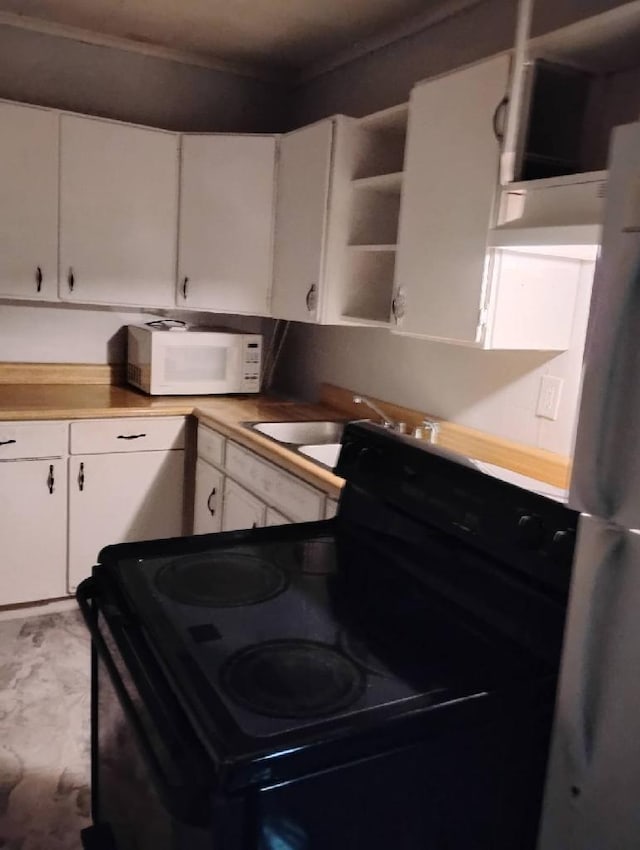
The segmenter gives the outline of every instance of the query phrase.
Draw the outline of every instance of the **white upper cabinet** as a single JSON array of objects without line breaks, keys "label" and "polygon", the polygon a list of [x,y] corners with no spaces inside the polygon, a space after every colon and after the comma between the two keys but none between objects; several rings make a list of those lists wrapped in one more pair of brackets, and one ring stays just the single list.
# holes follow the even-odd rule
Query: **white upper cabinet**
[{"label": "white upper cabinet", "polygon": [[182,139],[180,195],[179,264],[177,302],[179,306],[239,314],[264,315],[268,313],[271,283],[276,151],[276,140],[274,136],[212,135],[184,135]]},{"label": "white upper cabinet", "polygon": [[320,306],[330,185],[332,150],[335,123],[333,119],[327,119],[283,136],[280,141],[277,190],[274,271],[272,302],[272,313],[275,318],[305,322],[314,322],[318,319]]},{"label": "white upper cabinet", "polygon": [[488,230],[491,226],[497,187],[500,149],[493,127],[493,115],[508,88],[509,58],[504,55],[418,85],[411,93],[405,169],[400,214],[394,295],[392,309],[396,332],[446,341],[475,344],[482,342]]},{"label": "white upper cabinet", "polygon": [[178,190],[178,138],[176,134],[72,115],[62,115],[61,119],[60,188],[60,295],[64,300],[88,303],[166,307],[174,305]]},{"label": "white upper cabinet", "polygon": [[58,179],[58,114],[48,110],[0,102],[0,199],[0,295],[29,299],[57,300]]}]

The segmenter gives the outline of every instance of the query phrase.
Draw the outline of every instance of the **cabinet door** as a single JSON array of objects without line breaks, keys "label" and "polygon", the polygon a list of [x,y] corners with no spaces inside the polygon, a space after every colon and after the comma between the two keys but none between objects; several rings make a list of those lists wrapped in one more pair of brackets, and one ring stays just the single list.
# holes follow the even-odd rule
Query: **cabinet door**
[{"label": "cabinet door", "polygon": [[448,341],[472,343],[479,342],[482,336],[486,246],[497,188],[500,148],[493,129],[493,113],[507,90],[509,63],[508,56],[501,56],[417,86],[411,93],[405,168],[399,225],[392,321],[396,332]]},{"label": "cabinet door", "polygon": [[297,321],[313,322],[318,318],[321,292],[328,204],[334,120],[328,119],[283,136],[280,141],[278,171],[274,257],[274,275],[271,312],[275,318]]},{"label": "cabinet door", "polygon": [[69,301],[123,305],[174,306],[177,232],[178,138],[176,134],[64,114],[61,119],[60,232],[60,297]]},{"label": "cabinet door", "polygon": [[224,476],[222,472],[200,458],[196,462],[196,471],[194,509],[194,534],[201,534],[219,532],[222,527],[222,513]]},{"label": "cabinet door", "polygon": [[0,605],[21,603],[65,596],[66,592],[66,533],[67,489],[65,462],[60,460],[0,462],[0,497],[2,504],[0,515],[0,538],[4,544],[0,564]]},{"label": "cabinet door", "polygon": [[222,527],[222,531],[232,531],[264,526],[265,505],[258,499],[233,481],[226,479],[224,487],[224,497]]},{"label": "cabinet door", "polygon": [[183,532],[184,451],[151,451],[147,452],[75,456],[69,459],[69,590],[73,591],[79,582],[89,574],[101,549],[108,544],[178,536]]},{"label": "cabinet door", "polygon": [[182,137],[180,199],[178,302],[180,306],[203,308],[234,314],[264,314],[268,312],[273,262],[272,257],[276,140],[272,136],[188,135]]},{"label": "cabinet door", "polygon": [[0,196],[2,200],[0,208],[0,295],[31,299],[57,299],[58,183],[58,115],[47,110],[4,103],[0,103]]},{"label": "cabinet door", "polygon": [[272,508],[267,507],[266,511],[265,526],[276,526],[280,525],[291,524],[291,520],[290,520],[282,514]]}]

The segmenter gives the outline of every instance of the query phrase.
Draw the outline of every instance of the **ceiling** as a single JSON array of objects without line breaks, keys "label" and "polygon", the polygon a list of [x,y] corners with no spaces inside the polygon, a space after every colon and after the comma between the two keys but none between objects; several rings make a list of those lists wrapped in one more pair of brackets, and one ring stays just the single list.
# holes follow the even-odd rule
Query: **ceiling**
[{"label": "ceiling", "polygon": [[441,5],[441,0],[0,0],[0,11],[52,24],[78,28],[100,35],[128,39],[164,48],[196,54],[211,61],[215,60],[273,70],[300,70],[323,62],[414,17]]}]

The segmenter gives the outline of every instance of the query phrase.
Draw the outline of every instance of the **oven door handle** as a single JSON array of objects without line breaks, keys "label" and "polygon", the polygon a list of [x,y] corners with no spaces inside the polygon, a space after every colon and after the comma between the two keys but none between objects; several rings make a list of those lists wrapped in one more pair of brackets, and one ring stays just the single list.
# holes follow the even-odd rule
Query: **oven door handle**
[{"label": "oven door handle", "polygon": [[97,582],[93,576],[81,582],[76,591],[76,598],[92,639],[96,651],[106,668],[123,710],[132,728],[153,778],[157,792],[167,812],[178,821],[197,826],[206,826],[208,822],[205,807],[197,804],[203,802],[197,789],[175,785],[165,776],[162,765],[155,754],[147,733],[136,712],[135,707],[124,684],[106,643],[96,624],[96,618],[92,604],[97,595]]}]

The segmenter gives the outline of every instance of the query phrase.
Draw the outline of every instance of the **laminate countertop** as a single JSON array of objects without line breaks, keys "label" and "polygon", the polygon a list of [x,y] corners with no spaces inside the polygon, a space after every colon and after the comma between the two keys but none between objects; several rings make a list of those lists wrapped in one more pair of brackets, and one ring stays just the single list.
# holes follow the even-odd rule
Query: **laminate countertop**
[{"label": "laminate countertop", "polygon": [[34,384],[1,384],[0,389],[0,421],[67,420],[117,417],[178,416],[190,416],[284,468],[337,499],[344,483],[342,479],[293,451],[245,427],[241,423],[249,421],[288,421],[345,420],[345,414],[325,404],[307,404],[264,395],[207,397],[203,396],[151,397],[132,388],[108,385]]}]

